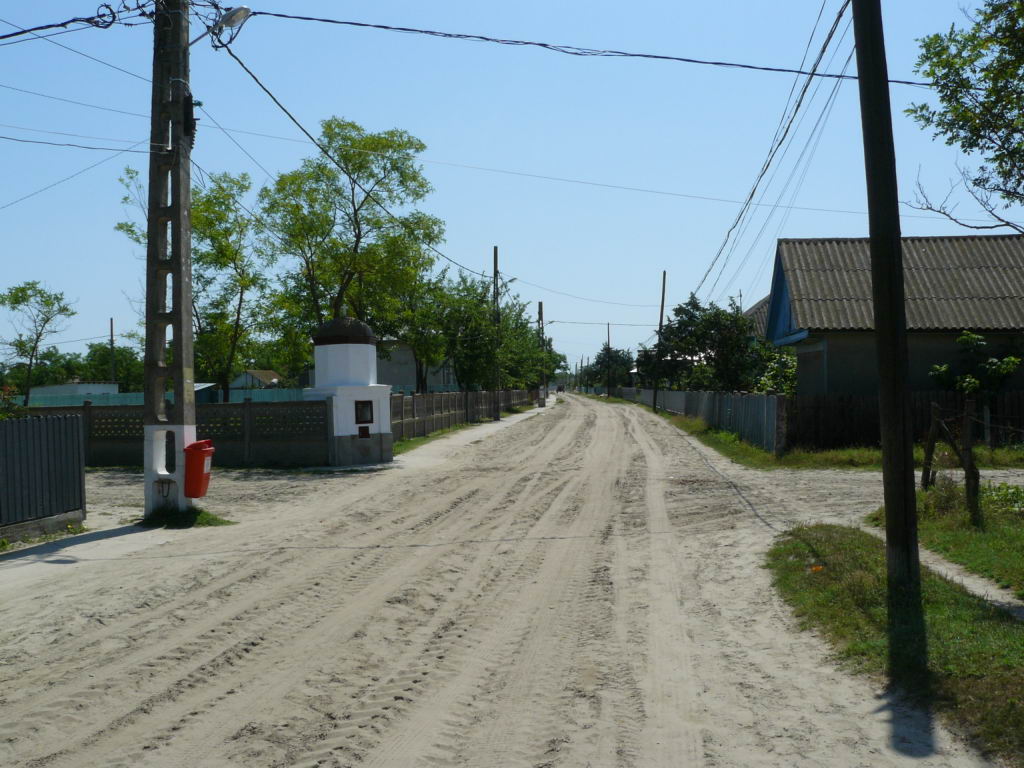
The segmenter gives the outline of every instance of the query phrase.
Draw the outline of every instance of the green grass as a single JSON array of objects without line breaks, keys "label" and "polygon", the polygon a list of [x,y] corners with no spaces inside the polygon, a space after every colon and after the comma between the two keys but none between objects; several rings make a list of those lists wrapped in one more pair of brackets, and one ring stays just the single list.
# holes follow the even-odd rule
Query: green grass
[{"label": "green grass", "polygon": [[[1013,590],[1018,598],[1024,599],[1024,488],[1005,484],[981,488],[980,502],[985,525],[983,530],[976,529],[970,524],[963,487],[941,474],[935,486],[927,491],[918,491],[917,498],[919,540],[923,546],[962,566],[969,571],[992,580],[1002,586]],[[878,526],[884,525],[884,511],[880,509],[868,516],[868,522]]]},{"label": "green grass", "polygon": [[[393,452],[396,456],[422,446],[446,435],[487,422],[487,420],[475,423],[463,423],[431,432],[424,436],[405,438],[395,441],[393,445]],[[512,416],[523,412],[527,409],[514,406],[501,412],[503,416]]]},{"label": "green grass", "polygon": [[[922,588],[927,636],[929,681],[920,681],[908,691],[911,696],[923,700],[987,753],[999,755],[1012,765],[1024,767],[1024,624],[956,585],[925,569],[922,574]],[[826,638],[847,668],[879,678],[886,673],[888,662],[885,553],[882,541],[858,529],[827,525],[795,528],[778,539],[766,558],[776,588],[793,609],[803,629],[814,629]]]},{"label": "green grass", "polygon": [[[746,466],[759,469],[836,469],[881,470],[881,449],[877,447],[854,447],[824,450],[812,450],[796,447],[789,450],[781,457],[742,441],[737,434],[712,428],[699,418],[659,411],[658,415],[733,461]],[[973,451],[979,468],[1024,468],[1024,448],[1019,446],[997,448],[977,447]],[[608,403],[623,403],[650,410],[650,406],[619,398],[585,395],[586,397]],[[914,447],[915,467],[921,467],[923,460],[923,446],[919,444]],[[949,450],[943,446],[938,446],[936,453],[940,464]]]},{"label": "green grass", "polygon": [[179,510],[173,507],[166,507],[155,511],[149,518],[139,519],[136,523],[142,526],[154,528],[163,527],[170,529],[181,529],[199,527],[211,527],[233,525],[237,522],[228,520],[199,507],[191,507],[185,510]]},{"label": "green grass", "polygon": [[423,436],[401,439],[394,442],[393,447],[393,454],[397,456],[431,442],[439,438],[458,431],[474,426],[474,424],[462,423],[451,427],[440,429]]},{"label": "green grass", "polygon": [[46,534],[36,537],[25,537],[12,541],[6,538],[0,538],[0,552],[4,552],[12,549],[18,546],[29,546],[57,540],[70,536],[77,535],[88,532],[90,530],[81,524],[68,523],[64,530]]}]

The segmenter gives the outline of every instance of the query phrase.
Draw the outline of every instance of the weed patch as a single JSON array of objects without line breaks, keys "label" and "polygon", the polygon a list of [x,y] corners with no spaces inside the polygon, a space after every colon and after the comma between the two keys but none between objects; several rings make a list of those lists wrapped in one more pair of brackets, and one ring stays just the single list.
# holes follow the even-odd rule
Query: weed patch
[{"label": "weed patch", "polygon": [[[984,751],[998,755],[1014,765],[1024,766],[1024,625],[963,588],[923,568],[922,589],[926,625],[930,681],[906,692],[944,717]],[[779,537],[766,558],[776,588],[793,610],[803,629],[816,629],[830,642],[840,660],[850,669],[878,677],[885,675],[888,661],[885,544],[861,530],[831,525],[813,525],[794,529]]]},{"label": "weed patch", "polygon": [[[980,499],[985,526],[979,530],[971,525],[966,507],[964,488],[947,476],[940,474],[932,488],[917,493],[918,524],[919,541],[927,548],[962,566],[969,571],[992,580],[1001,586],[1013,590],[1018,598],[1024,599],[1024,488],[1006,484],[982,487]],[[868,522],[879,527],[884,526],[884,509],[879,509],[867,517]]]},{"label": "weed patch", "polygon": [[164,507],[153,512],[149,517],[141,519],[136,523],[144,527],[153,528],[183,529],[198,527],[211,527],[233,525],[237,522],[228,520],[199,507],[191,507],[185,510],[180,510],[175,507]]}]

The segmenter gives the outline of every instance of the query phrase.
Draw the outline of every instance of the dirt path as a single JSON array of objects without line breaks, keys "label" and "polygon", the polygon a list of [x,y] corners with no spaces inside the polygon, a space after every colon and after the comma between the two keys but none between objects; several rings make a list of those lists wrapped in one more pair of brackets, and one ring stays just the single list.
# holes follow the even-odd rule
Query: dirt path
[{"label": "dirt path", "polygon": [[[985,766],[984,762],[912,713],[890,705],[872,685],[834,670],[819,640],[797,630],[760,565],[775,529],[803,519],[849,519],[879,502],[877,476],[829,472],[825,484],[788,473],[755,473],[723,461],[640,409],[572,398],[500,430],[481,426],[419,449],[386,471],[322,476],[236,473],[220,478],[209,507],[243,523],[229,528],[146,532],[116,527],[49,550],[0,558],[0,764],[26,766],[588,766]],[[138,490],[133,476],[104,472],[90,477],[93,505],[113,519]]]}]

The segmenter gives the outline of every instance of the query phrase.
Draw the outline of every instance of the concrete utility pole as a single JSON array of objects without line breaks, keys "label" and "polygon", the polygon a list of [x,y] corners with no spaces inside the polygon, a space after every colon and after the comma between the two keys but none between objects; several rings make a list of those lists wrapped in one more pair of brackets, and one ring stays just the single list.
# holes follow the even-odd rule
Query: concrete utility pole
[{"label": "concrete utility pole", "polygon": [[607,345],[606,368],[606,396],[610,398],[611,396],[611,356],[610,333],[610,321],[607,325]]},{"label": "concrete utility pole", "polygon": [[116,384],[116,368],[115,353],[114,330],[114,322],[113,318],[110,318],[110,336],[109,340],[110,362],[110,381]]},{"label": "concrete utility pole", "polygon": [[547,363],[546,356],[547,348],[544,333],[543,306],[543,301],[538,302],[538,329],[540,340],[541,349],[544,354],[544,369],[542,373],[541,390],[539,397],[539,406],[544,408],[546,404],[547,384],[547,374],[546,369]]},{"label": "concrete utility pole", "polygon": [[[147,244],[144,424],[145,516],[163,507],[185,510],[190,503],[184,494],[184,447],[196,439],[194,385],[190,239],[190,153],[195,133],[192,98],[189,85],[189,0],[164,0],[155,4]],[[171,388],[175,402],[167,404],[165,394]]]},{"label": "concrete utility pole", "polygon": [[657,342],[655,352],[656,356],[655,365],[656,376],[653,389],[653,404],[652,409],[654,413],[657,413],[658,407],[658,399],[660,375],[660,371],[662,360],[662,354],[661,347],[664,311],[665,293],[666,285],[667,271],[663,270],[659,319],[657,337]]},{"label": "concrete utility pole", "polygon": [[499,293],[498,246],[493,246],[493,304],[495,331],[494,366],[495,381],[494,404],[494,411],[493,420],[498,421],[501,417],[500,393],[501,389],[500,348],[501,344],[500,310]]},{"label": "concrete utility pole", "polygon": [[896,680],[919,679],[927,672],[927,653],[922,607],[912,451],[913,445],[908,392],[905,388],[908,366],[904,282],[892,122],[880,0],[852,0],[857,59],[868,200],[874,323],[878,371],[886,535],[889,631],[889,675]]}]

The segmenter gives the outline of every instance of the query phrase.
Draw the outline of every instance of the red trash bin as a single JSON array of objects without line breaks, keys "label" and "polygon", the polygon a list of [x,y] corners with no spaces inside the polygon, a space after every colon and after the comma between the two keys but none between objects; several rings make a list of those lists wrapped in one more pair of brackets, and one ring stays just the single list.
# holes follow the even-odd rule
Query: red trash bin
[{"label": "red trash bin", "polygon": [[215,451],[211,440],[201,440],[193,443],[185,447],[185,496],[189,498],[200,498],[206,495],[210,479],[211,472],[212,458]]}]

